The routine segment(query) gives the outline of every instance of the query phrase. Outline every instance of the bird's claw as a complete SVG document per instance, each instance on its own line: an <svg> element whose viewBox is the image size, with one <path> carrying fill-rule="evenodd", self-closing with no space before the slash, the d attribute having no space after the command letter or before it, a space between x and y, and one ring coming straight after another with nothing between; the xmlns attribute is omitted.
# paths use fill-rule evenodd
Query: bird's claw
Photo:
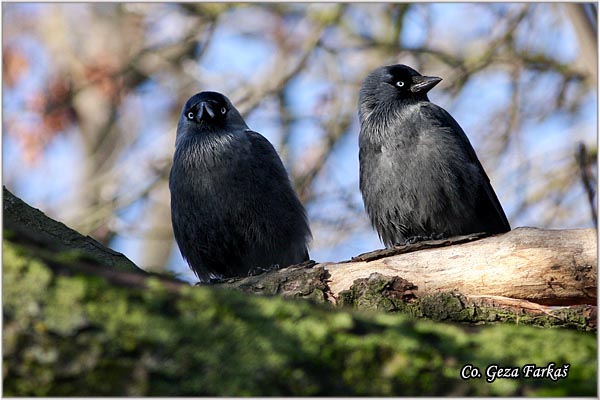
<svg viewBox="0 0 600 400"><path fill-rule="evenodd" d="M438 240L446 238L446 234L444 233L440 233L436 234L434 233L428 236L417 235L409 237L402 244L406 245L413 244L417 243L417 242L433 240Z"/></svg>
<svg viewBox="0 0 600 400"><path fill-rule="evenodd" d="M405 245L414 244L418 242L424 241L429 239L430 238L426 236L414 235L416 236L412 236L405 239L404 243Z"/></svg>

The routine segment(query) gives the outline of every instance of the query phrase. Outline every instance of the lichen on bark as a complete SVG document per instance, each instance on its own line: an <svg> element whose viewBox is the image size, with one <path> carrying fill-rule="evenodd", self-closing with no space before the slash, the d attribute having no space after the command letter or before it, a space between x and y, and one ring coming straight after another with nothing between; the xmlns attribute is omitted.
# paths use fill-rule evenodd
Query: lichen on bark
<svg viewBox="0 0 600 400"><path fill-rule="evenodd" d="M526 312L518 307L500 306L491 301L475 301L459 293L448 292L430 293L422 295L417 293L419 288L401 277L387 276L377 273L373 273L367 278L357 279L351 287L339 294L338 304L361 309L400 313L416 318L427 318L436 321L449 321L475 324L510 323L543 327L558 327L574 329L584 331L596 331L596 307L583 305L566 308L557 308L545 313L541 312L534 313Z"/></svg>

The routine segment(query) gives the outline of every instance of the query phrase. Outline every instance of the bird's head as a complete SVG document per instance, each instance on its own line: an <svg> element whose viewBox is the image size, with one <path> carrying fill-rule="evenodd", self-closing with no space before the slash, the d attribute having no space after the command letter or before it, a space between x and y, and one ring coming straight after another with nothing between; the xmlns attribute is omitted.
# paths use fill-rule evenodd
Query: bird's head
<svg viewBox="0 0 600 400"><path fill-rule="evenodd" d="M217 92L206 91L198 93L190 98L183 106L178 126L178 136L188 133L209 133L218 131L248 128L240 114L227 97L222 94Z"/></svg>
<svg viewBox="0 0 600 400"><path fill-rule="evenodd" d="M394 65L381 67L375 70L368 75L363 82L360 92L359 101L361 112L370 112L379 104L391 105L395 104L399 101L408 103L422 101L428 101L427 93L443 79L431 76L424 76L412 68L402 64Z"/></svg>

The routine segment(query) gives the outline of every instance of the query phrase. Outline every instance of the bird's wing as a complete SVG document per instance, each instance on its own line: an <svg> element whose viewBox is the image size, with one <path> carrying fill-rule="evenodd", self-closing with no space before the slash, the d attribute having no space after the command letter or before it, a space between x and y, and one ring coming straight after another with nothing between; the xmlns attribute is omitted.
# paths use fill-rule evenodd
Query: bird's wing
<svg viewBox="0 0 600 400"><path fill-rule="evenodd" d="M481 171L485 180L484 191L496 212L505 231L510 231L510 225L502 207L491 185L490 181L469 140L465 133L456 120L444 109L430 102L422 104L422 110L431 118L439 121L441 125L445 125L457 133L466 151L469 158Z"/></svg>
<svg viewBox="0 0 600 400"><path fill-rule="evenodd" d="M270 193L278 198L278 204L285 203L300 217L294 223L296 229L301 233L302 241L298 243L294 251L298 253L297 260L305 261L310 259L308 254L307 243L308 239L312 236L305 211L293 188L285 168L277 152L273 146L265 137L258 133L247 128L245 132L253 149L252 153L255 160L260 160L262 164L256 165L272 178L281 184L288 187L281 186L277 193ZM256 154L262 154L264 157L257 157Z"/></svg>
<svg viewBox="0 0 600 400"><path fill-rule="evenodd" d="M277 152L271 143L263 136L259 133L246 128L244 132L247 136L249 141L255 152L259 153L267 157L264 158L268 165L275 166L275 171L271 171L283 176L287 180L289 180L284 166Z"/></svg>

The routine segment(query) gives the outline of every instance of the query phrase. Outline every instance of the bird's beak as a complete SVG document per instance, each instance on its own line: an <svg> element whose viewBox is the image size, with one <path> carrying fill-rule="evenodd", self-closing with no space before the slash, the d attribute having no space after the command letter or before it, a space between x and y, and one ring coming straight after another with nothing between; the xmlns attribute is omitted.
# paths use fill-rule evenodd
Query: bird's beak
<svg viewBox="0 0 600 400"><path fill-rule="evenodd" d="M422 76L413 76L412 81L413 79L413 83L410 87L410 90L415 93L421 92L426 93L440 82L443 79L438 77Z"/></svg>
<svg viewBox="0 0 600 400"><path fill-rule="evenodd" d="M201 102L198 107L199 111L198 112L198 119L201 120L205 117L205 113L209 115L211 117L209 118L214 118L215 114L211 106L208 102Z"/></svg>

